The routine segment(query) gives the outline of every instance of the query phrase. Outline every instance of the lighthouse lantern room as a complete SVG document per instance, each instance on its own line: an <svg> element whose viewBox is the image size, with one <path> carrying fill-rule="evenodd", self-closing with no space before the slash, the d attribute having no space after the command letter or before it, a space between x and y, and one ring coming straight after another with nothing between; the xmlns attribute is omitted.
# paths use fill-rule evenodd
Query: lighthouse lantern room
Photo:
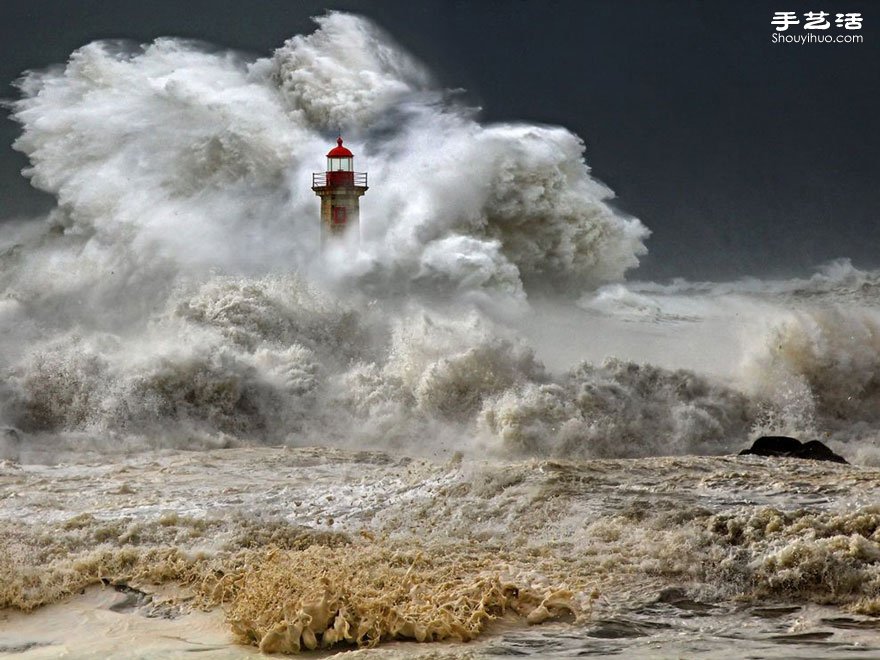
<svg viewBox="0 0 880 660"><path fill-rule="evenodd" d="M321 198L321 244L325 245L334 238L351 237L356 240L359 236L359 199L368 190L366 173L354 171L353 162L354 154L343 145L343 140L341 136L337 139L337 146L327 153L327 168L325 172L313 173L312 190Z"/></svg>

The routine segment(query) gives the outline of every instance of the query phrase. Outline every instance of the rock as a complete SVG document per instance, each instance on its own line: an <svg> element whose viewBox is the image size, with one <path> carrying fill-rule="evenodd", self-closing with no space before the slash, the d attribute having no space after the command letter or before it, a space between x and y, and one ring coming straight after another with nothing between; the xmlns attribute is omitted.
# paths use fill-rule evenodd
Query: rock
<svg viewBox="0 0 880 660"><path fill-rule="evenodd" d="M755 440L750 449L742 450L741 454L752 454L766 456L786 456L800 451L803 446L801 442L795 438L784 436L762 436Z"/></svg>
<svg viewBox="0 0 880 660"><path fill-rule="evenodd" d="M820 441L814 440L803 444L800 457L816 460L821 460L849 464L842 456L835 453Z"/></svg>
<svg viewBox="0 0 880 660"><path fill-rule="evenodd" d="M763 436L754 441L750 448L741 451L739 455L754 455L774 457L789 457L834 462L848 464L845 459L835 453L822 442L815 440L803 443L794 438L783 436Z"/></svg>

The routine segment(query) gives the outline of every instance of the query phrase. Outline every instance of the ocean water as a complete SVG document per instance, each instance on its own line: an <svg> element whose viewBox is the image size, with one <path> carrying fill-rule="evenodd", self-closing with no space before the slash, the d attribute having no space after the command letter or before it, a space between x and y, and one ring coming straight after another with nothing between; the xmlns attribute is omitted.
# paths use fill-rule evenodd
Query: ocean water
<svg viewBox="0 0 880 660"><path fill-rule="evenodd" d="M626 277L646 251L648 228L609 205L613 192L591 176L581 139L563 128L519 124L485 125L375 25L355 16L332 12L261 60L169 37L144 46L107 41L83 46L62 66L24 74L14 112L31 182L59 200L49 217L9 220L0 235L0 653L17 657L225 657L346 649L382 657L875 657L880 651L880 445L880 274L840 260L788 279L653 283ZM318 246L317 203L308 185L339 125L370 178L359 248ZM849 465L735 455L762 433L820 439L849 460Z"/></svg>

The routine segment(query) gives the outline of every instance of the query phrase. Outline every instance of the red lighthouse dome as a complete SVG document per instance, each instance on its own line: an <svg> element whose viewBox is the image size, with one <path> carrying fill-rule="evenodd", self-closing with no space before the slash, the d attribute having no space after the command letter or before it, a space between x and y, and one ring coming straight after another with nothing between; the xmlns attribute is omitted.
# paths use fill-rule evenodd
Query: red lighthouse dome
<svg viewBox="0 0 880 660"><path fill-rule="evenodd" d="M337 146L327 153L327 172L353 172L353 154L350 150L343 146L343 140L341 136L337 138Z"/></svg>
<svg viewBox="0 0 880 660"><path fill-rule="evenodd" d="M350 150L343 146L343 140L341 136L337 138L337 147L333 148L327 153L327 157L330 158L353 157L353 154Z"/></svg>

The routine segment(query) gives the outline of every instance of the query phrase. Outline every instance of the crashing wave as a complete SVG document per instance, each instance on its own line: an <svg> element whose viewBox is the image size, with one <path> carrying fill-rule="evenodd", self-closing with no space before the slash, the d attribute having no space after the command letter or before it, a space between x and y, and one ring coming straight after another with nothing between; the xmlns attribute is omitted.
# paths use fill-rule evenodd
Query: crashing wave
<svg viewBox="0 0 880 660"><path fill-rule="evenodd" d="M229 273L298 269L335 281L404 281L409 289L494 290L519 295L523 278L548 277L565 286L583 287L618 278L638 264L647 230L636 220L617 215L606 203L613 193L590 177L581 140L562 128L507 125L482 126L464 110L422 90L430 89L430 74L365 18L333 12L319 19L316 33L292 38L270 58L250 62L234 54L208 50L195 43L165 37L138 49L100 41L75 50L65 68L27 73L19 83L23 97L13 105L13 116L24 130L14 146L32 161L26 172L35 186L58 197L55 221L65 233L82 235L106 250L98 266L108 267L119 253L149 251L190 271L217 268ZM307 184L309 172L320 167L329 128L349 124L362 146L358 157L376 181L365 204L362 255L328 265L317 258L316 202ZM391 105L407 107L390 128L379 121ZM151 277L152 263L141 264L144 277Z"/></svg>

